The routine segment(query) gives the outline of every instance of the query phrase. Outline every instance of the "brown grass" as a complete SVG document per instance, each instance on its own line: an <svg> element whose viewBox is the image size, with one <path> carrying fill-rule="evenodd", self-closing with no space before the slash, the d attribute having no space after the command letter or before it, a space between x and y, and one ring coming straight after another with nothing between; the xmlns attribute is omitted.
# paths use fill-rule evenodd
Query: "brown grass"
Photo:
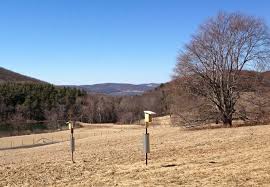
<svg viewBox="0 0 270 187"><path fill-rule="evenodd" d="M149 128L151 145L151 150L149 164L146 168L144 164L144 156L142 152L142 136L144 132L143 127L135 126L110 126L100 128L89 126L75 131L76 135L81 137L76 142L75 165L70 162L69 142L65 142L46 146L24 149L0 151L0 186L122 186L234 186L267 186L270 182L270 126L241 127L237 128L209 129L197 131L189 131L174 127L159 127ZM64 134L68 136L68 131L52 134L56 137ZM1 138L0 143L7 141L11 138ZM23 137L11 137L19 140ZM28 138L28 135L22 138Z"/></svg>

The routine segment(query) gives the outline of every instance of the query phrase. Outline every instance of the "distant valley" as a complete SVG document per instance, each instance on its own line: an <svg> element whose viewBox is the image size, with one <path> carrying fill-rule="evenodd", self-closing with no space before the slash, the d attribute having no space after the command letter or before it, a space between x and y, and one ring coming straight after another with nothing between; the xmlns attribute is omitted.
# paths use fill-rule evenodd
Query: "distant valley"
<svg viewBox="0 0 270 187"><path fill-rule="evenodd" d="M159 86L160 84L155 83L143 84L134 85L136 84L115 83L104 83L104 84L84 85L77 86L71 85L63 85L67 87L72 87L84 90L88 92L94 93L98 93L110 95L115 96L121 96L130 95L128 96L137 95L141 95L145 92L148 91L153 90Z"/></svg>

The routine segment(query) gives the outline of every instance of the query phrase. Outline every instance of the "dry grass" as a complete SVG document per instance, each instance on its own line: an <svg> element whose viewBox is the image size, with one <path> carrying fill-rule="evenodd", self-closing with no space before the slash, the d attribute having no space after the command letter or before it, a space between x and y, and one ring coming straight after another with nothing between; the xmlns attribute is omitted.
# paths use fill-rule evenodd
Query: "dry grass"
<svg viewBox="0 0 270 187"><path fill-rule="evenodd" d="M144 156L142 152L142 135L144 131L143 127L135 126L113 126L109 125L102 128L87 126L82 129L76 130L76 136L82 136L76 143L75 164L72 164L70 160L69 143L67 142L34 148L0 151L0 186L121 186L236 186L268 186L270 183L270 126L242 127L238 128L214 129L195 131L189 131L178 128L166 127L157 127L149 129L151 137L151 150L149 164L147 168L144 164ZM68 136L68 131L64 132L59 132L59 137L63 133ZM8 138L1 138L0 142L7 141ZM58 133L54 133L55 138ZM12 137L19 139L22 137ZM27 139L29 136L23 136Z"/></svg>

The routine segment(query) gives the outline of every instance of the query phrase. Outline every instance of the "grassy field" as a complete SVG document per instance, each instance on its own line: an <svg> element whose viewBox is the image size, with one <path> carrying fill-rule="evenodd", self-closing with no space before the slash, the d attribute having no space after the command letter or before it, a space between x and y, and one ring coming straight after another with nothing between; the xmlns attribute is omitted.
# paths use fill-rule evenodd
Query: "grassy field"
<svg viewBox="0 0 270 187"><path fill-rule="evenodd" d="M0 186L181 186L269 186L270 182L270 126L260 126L189 131L174 127L149 127L151 146L149 165L146 167L144 163L144 156L142 150L142 136L144 132L143 126L120 126L104 125L100 127L87 126L81 129L76 129L75 133L77 138L76 142L75 163L70 162L69 141L45 146L23 149L17 149L0 151ZM32 136L1 138L0 143L8 142L12 139L20 142L22 138L31 142ZM43 134L44 138L52 135L55 139L70 135L68 131L48 134Z"/></svg>

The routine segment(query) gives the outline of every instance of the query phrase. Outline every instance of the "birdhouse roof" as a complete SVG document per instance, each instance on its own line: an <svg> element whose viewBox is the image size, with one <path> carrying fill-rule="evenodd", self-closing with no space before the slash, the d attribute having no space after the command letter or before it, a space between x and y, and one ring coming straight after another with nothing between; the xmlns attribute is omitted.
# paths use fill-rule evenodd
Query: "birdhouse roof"
<svg viewBox="0 0 270 187"><path fill-rule="evenodd" d="M144 111L145 114L148 114L153 115L157 113L150 111L149 111Z"/></svg>

